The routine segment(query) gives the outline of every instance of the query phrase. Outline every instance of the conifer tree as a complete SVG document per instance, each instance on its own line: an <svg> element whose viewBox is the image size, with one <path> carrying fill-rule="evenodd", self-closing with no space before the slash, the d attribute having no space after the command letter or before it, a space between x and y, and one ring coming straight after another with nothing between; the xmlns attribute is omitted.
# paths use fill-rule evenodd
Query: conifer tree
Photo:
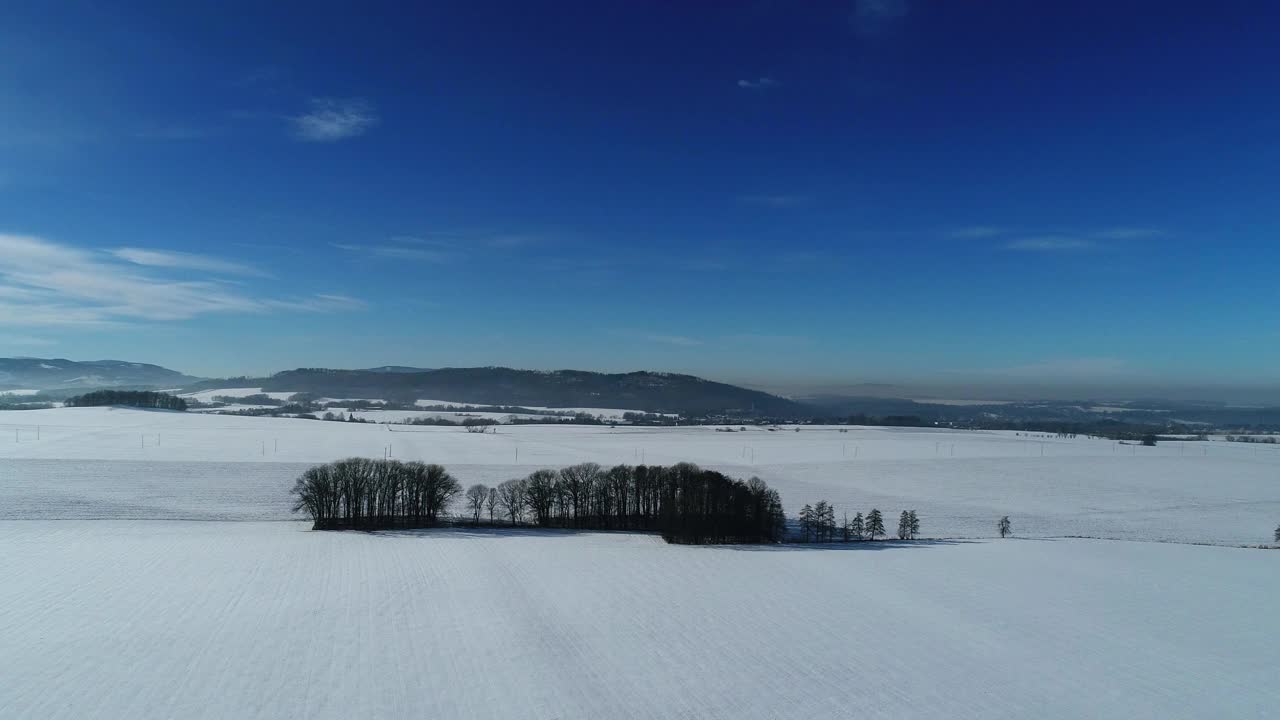
<svg viewBox="0 0 1280 720"><path fill-rule="evenodd" d="M814 512L811 505L806 504L799 513L800 527L803 541L808 542L813 531L814 527Z"/></svg>
<svg viewBox="0 0 1280 720"><path fill-rule="evenodd" d="M855 541L862 541L864 537L864 523L862 514L858 511L849 525L849 533Z"/></svg>
<svg viewBox="0 0 1280 720"><path fill-rule="evenodd" d="M1274 540L1276 543L1280 543L1280 525L1278 525L1275 531Z"/></svg>
<svg viewBox="0 0 1280 720"><path fill-rule="evenodd" d="M910 539L915 540L920 530L920 523L916 511L912 510L908 512L909 526L909 531Z"/></svg>
<svg viewBox="0 0 1280 720"><path fill-rule="evenodd" d="M999 532L1001 537L1004 538L1011 534L1011 523L1009 517L1006 515L1001 518L998 525Z"/></svg>
<svg viewBox="0 0 1280 720"><path fill-rule="evenodd" d="M910 522L908 512L904 510L901 512L897 532L898 537L900 540L904 540L908 539L910 532Z"/></svg>
<svg viewBox="0 0 1280 720"><path fill-rule="evenodd" d="M868 514L866 518L865 525L866 534L869 539L874 541L878 536L882 536L886 534L882 516L879 510L874 508Z"/></svg>
<svg viewBox="0 0 1280 720"><path fill-rule="evenodd" d="M817 542L828 542L833 539L835 531L834 508L827 501L819 501L813 508L812 522L814 527L815 538Z"/></svg>

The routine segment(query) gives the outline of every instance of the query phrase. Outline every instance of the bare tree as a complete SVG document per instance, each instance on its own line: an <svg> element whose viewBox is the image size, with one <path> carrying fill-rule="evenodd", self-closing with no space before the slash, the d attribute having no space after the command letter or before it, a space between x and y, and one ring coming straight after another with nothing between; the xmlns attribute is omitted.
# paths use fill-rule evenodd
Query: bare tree
<svg viewBox="0 0 1280 720"><path fill-rule="evenodd" d="M530 474L525 482L526 501L534 516L535 521L540 525L551 525L552 511L557 499L557 471L548 469L541 469Z"/></svg>
<svg viewBox="0 0 1280 720"><path fill-rule="evenodd" d="M487 494L485 503L489 516L491 525L494 524L495 516L495 511L499 503L499 498L497 488L490 488Z"/></svg>
<svg viewBox="0 0 1280 720"><path fill-rule="evenodd" d="M574 525L578 525L584 518L591 514L590 500L594 486L599 480L601 473L601 467L595 463L582 463L563 468L558 472L572 508Z"/></svg>
<svg viewBox="0 0 1280 720"><path fill-rule="evenodd" d="M1011 534L1011 523L1009 517L1006 515L1001 518L998 524L998 528L1001 538L1005 538Z"/></svg>
<svg viewBox="0 0 1280 720"><path fill-rule="evenodd" d="M473 519L475 523L479 524L480 514L488 496L488 487L483 484L474 484L466 491L465 498L473 513Z"/></svg>
<svg viewBox="0 0 1280 720"><path fill-rule="evenodd" d="M522 522L526 503L526 481L522 479L512 479L502 483L496 488L499 502L513 525Z"/></svg>

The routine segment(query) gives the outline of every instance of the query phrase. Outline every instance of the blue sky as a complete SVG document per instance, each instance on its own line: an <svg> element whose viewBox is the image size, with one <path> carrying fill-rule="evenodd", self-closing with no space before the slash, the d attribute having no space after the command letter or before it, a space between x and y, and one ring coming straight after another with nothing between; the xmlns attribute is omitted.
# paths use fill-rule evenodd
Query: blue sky
<svg viewBox="0 0 1280 720"><path fill-rule="evenodd" d="M1264 4L945 2L866 0L804 3L441 3L411 11L393 4L177 3L8 4L0 31L0 354L152 361L201 375L261 373L303 365L354 367L388 364L681 371L781 388L858 382L1269 383L1280 381L1280 330L1276 325L1280 175L1277 10Z"/></svg>

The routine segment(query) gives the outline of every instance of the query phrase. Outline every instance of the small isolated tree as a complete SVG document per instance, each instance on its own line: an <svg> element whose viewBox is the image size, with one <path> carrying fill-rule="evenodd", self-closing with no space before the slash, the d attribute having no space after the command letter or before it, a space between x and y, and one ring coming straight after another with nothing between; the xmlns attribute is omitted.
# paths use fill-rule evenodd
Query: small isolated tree
<svg viewBox="0 0 1280 720"><path fill-rule="evenodd" d="M874 540L878 537L886 534L883 518L879 510L873 508L867 515L865 523L865 533L869 540Z"/></svg>
<svg viewBox="0 0 1280 720"><path fill-rule="evenodd" d="M849 524L848 533L854 540L859 541L863 540L864 536L864 521L861 513L857 512Z"/></svg>
<svg viewBox="0 0 1280 720"><path fill-rule="evenodd" d="M494 522L496 509L499 503L499 496L497 488L490 488L488 491L485 502L489 516L491 526Z"/></svg>
<svg viewBox="0 0 1280 720"><path fill-rule="evenodd" d="M1280 525L1278 525L1275 531L1274 536L1274 541L1280 545Z"/></svg>
<svg viewBox="0 0 1280 720"><path fill-rule="evenodd" d="M1001 537L1005 538L1011 534L1011 523L1009 517L1006 515L999 520L998 529Z"/></svg>
<svg viewBox="0 0 1280 720"><path fill-rule="evenodd" d="M909 526L909 533L910 539L915 540L920 530L920 523L916 511L912 510L908 512Z"/></svg>
<svg viewBox="0 0 1280 720"><path fill-rule="evenodd" d="M901 511L897 533L899 540L905 540L909 538L910 534L910 521L908 511Z"/></svg>
<svg viewBox="0 0 1280 720"><path fill-rule="evenodd" d="M482 509L488 497L488 487L483 484L476 484L468 488L465 495L467 502L473 513L473 521L478 524Z"/></svg>

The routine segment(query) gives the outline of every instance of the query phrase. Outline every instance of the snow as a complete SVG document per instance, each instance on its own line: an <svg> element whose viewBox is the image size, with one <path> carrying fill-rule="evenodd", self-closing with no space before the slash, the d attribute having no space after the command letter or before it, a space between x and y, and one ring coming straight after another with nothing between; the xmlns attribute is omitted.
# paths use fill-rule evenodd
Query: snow
<svg viewBox="0 0 1280 720"><path fill-rule="evenodd" d="M1277 594L1280 590L1280 551L1151 542L1025 537L1071 535L1234 544L1267 542L1280 512L1280 448L1222 443L1163 443L1155 448L997 433L891 428L750 429L505 426L485 436L461 430L105 408L0 411L0 718L544 718L1023 718L1264 718L1280 706ZM579 462L693 461L741 475L758 474L780 490L789 508L824 497L847 509L919 510L928 537L980 535L984 538L810 546L696 547L667 545L651 535L476 528L374 533L315 533L291 514L288 488L308 464L350 455L380 456L442 461L464 482L496 482L540 467ZM1011 514L1017 538L992 540L995 518Z"/></svg>
<svg viewBox="0 0 1280 720"><path fill-rule="evenodd" d="M214 397L226 397L239 398L259 394L264 394L275 400L287 400L297 393L291 392L265 392L260 388L221 388L223 389L207 390L182 394L181 397L204 403L215 402Z"/></svg>
<svg viewBox="0 0 1280 720"><path fill-rule="evenodd" d="M628 413L643 413L643 410L610 408L576 407L553 407L526 405L517 405L523 409L561 414L584 414L601 417L603 419L613 419L620 420ZM466 403L442 400L424 399L419 399L414 402L419 407L441 407L452 408L483 407L495 405L483 403ZM518 406L509 403L505 405ZM673 413L666 415L674 417Z"/></svg>
<svg viewBox="0 0 1280 720"><path fill-rule="evenodd" d="M0 396L8 395L15 396L34 396L41 391L37 389L5 389L0 391Z"/></svg>
<svg viewBox="0 0 1280 720"><path fill-rule="evenodd" d="M288 490L303 467L352 455L417 459L445 464L463 483L495 484L542 467L558 467L578 462L667 464L687 460L743 478L758 475L780 491L789 513L823 498L848 514L877 507L892 517L905 508L918 510L928 536L990 537L998 517L1009 514L1019 535L1045 537L1079 536L1242 545L1269 542L1280 515L1280 446L1238 443L1166 442L1152 448L1099 440L1043 438L1000 432L972 432L901 428L810 428L723 433L708 427L501 426L492 434L473 434L456 427L417 427L106 408L0 411L0 518L127 517L225 519L290 519Z"/></svg>
<svg viewBox="0 0 1280 720"><path fill-rule="evenodd" d="M1280 588L1280 552L1140 543L1021 540L807 548L671 547L650 536L476 530L409 533L319 533L295 523L88 522L0 521L0 678L0 716L36 718L582 718L1083 718L1148 719L1271 716L1279 702L1276 595Z"/></svg>
<svg viewBox="0 0 1280 720"><path fill-rule="evenodd" d="M331 406L325 411L353 415L357 418L377 423L403 423L409 420L420 418L441 418L460 423L468 419L489 419L502 423L513 418L552 421L556 418L543 415L524 413L505 413L478 411L463 411L455 412L439 411L367 410L353 410L345 407Z"/></svg>

